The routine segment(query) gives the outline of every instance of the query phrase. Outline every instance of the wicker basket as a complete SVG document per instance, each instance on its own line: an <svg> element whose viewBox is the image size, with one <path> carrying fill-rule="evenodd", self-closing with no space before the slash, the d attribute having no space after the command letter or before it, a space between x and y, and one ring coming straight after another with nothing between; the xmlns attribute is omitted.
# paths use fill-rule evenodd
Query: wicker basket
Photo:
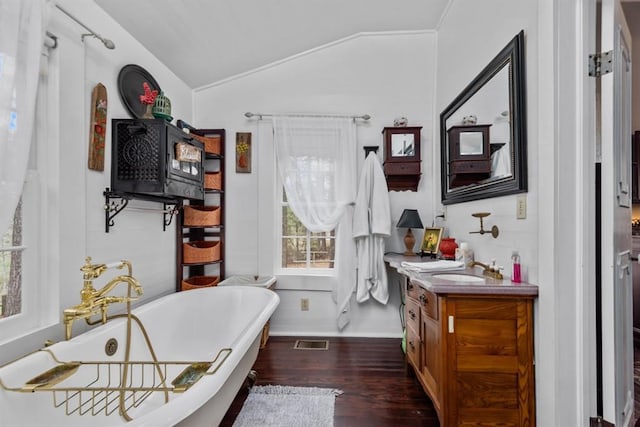
<svg viewBox="0 0 640 427"><path fill-rule="evenodd" d="M220 225L221 208L218 206L194 205L196 206L185 205L183 209L184 217L183 222L183 226L190 227L217 226Z"/></svg>
<svg viewBox="0 0 640 427"><path fill-rule="evenodd" d="M221 176L222 178L221 172L206 172L204 179L204 188L207 190L222 190Z"/></svg>
<svg viewBox="0 0 640 427"><path fill-rule="evenodd" d="M198 289L208 287L216 286L219 282L219 276L194 276L189 278L182 280L181 285L181 290L184 291L194 289Z"/></svg>
<svg viewBox="0 0 640 427"><path fill-rule="evenodd" d="M204 145L204 152L211 154L221 154L221 135L208 136L206 137L198 135L192 133L191 136L198 141L202 142Z"/></svg>
<svg viewBox="0 0 640 427"><path fill-rule="evenodd" d="M220 241L193 241L183 243L183 262L187 264L208 263L220 260Z"/></svg>

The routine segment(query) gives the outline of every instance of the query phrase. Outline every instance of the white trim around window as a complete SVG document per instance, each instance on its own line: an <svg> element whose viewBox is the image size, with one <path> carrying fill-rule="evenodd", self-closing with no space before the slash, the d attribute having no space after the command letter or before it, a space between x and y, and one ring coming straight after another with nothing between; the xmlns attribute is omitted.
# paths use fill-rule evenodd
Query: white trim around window
<svg viewBox="0 0 640 427"><path fill-rule="evenodd" d="M0 320L0 345L55 325L59 322L59 280L58 267L59 255L57 249L59 241L58 221L59 215L59 157L58 116L59 94L57 57L54 50L44 50L43 57L46 63L41 70L41 77L34 123L35 128L30 157L22 198L23 226L23 239L22 280L22 313Z"/></svg>

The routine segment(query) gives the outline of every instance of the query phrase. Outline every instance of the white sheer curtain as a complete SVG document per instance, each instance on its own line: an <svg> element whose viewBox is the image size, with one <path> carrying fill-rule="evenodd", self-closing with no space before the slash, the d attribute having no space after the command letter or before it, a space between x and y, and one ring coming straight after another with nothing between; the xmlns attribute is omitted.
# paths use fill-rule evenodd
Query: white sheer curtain
<svg viewBox="0 0 640 427"><path fill-rule="evenodd" d="M277 164L289 205L294 213L306 228L312 232L321 232L336 229L336 249L334 269L333 295L337 305L337 320L340 330L349 322L349 302L355 286L355 245L352 235L353 207L356 194L356 126L353 119L332 117L293 117L273 116L273 122Z"/></svg>
<svg viewBox="0 0 640 427"><path fill-rule="evenodd" d="M14 212L22 192L28 159L33 127L36 95L39 77L39 67L48 11L45 0L0 0L0 234L7 230L13 218Z"/></svg>

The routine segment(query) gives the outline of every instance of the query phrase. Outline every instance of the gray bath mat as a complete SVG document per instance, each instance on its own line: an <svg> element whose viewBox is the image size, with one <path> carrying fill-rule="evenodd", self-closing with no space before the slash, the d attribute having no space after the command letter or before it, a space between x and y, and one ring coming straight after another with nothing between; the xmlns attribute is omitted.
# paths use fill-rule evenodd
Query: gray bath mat
<svg viewBox="0 0 640 427"><path fill-rule="evenodd" d="M335 389L308 387L295 387L271 385L253 387L233 425L235 427L275 426L282 427L333 427L335 397L343 392Z"/></svg>

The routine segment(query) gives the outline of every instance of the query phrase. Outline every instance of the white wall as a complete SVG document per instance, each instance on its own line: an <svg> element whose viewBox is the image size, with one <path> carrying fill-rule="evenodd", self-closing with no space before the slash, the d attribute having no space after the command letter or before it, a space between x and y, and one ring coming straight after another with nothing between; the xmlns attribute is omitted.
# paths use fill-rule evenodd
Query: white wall
<svg viewBox="0 0 640 427"><path fill-rule="evenodd" d="M573 425L580 412L576 384L581 376L577 349L581 331L577 326L575 273L572 281L555 282L554 268L559 263L573 264L579 251L570 252L564 259L558 258L563 248L556 245L555 233L559 233L558 225L568 227L579 212L577 205L559 217L555 198L563 198L563 203L572 204L569 195L578 191L570 177L577 178L576 170L565 166L575 164L575 157L562 168L555 132L554 61L555 48L554 1L520 0L511 1L489 0L481 2L470 0L453 0L438 32L436 112L442 111L497 53L522 29L525 33L527 145L528 190L526 194L527 218L521 221L516 218L516 196L507 196L446 206L446 225L453 236L469 242L475 252L476 260L485 261L494 259L505 268L506 276L510 275L510 256L513 250L519 250L523 266L523 280L539 285L539 295L534 308L536 375L536 413L538 425ZM468 235L480 226L471 213L484 211L492 213L485 221L485 228L497 225L501 232L495 240L488 235ZM565 146L576 141L575 133L562 141ZM567 97L565 107L575 113L571 98ZM568 75L565 83L569 89L576 76ZM570 5L567 1L565 18L571 15ZM563 182L562 173L570 175ZM567 239L569 247L574 240Z"/></svg>
<svg viewBox="0 0 640 427"><path fill-rule="evenodd" d="M508 1L493 0L480 2L456 0L451 5L438 31L437 77L436 92L436 115L440 114L455 98L520 30L525 30L526 86L527 95L526 115L528 122L528 169L527 218L523 220L516 219L516 196L508 196L455 204L446 206L446 219L443 224L457 241L467 241L474 250L476 260L485 262L495 258L497 264L505 267L505 274L510 276L510 259L513 249L520 252L523 271L523 280L537 283L537 214L538 192L536 181L538 171L536 142L537 126L535 111L537 103L536 78L537 73L536 40L536 2L528 0ZM495 240L490 235L468 234L479 229L479 220L470 216L475 212L488 212L492 214L484 220L486 229L496 224L501 232ZM439 209L444 209L440 203L440 179L438 174L435 178L434 200ZM436 143L435 157L440 157L440 146ZM436 128L438 141L440 133Z"/></svg>
<svg viewBox="0 0 640 427"><path fill-rule="evenodd" d="M522 28L525 32L528 146L528 219L516 220L516 195L449 206L447 215L453 235L462 235L478 226L467 214L485 210L492 213L487 222L499 225L501 231L499 239L480 238L471 242L480 259L495 258L508 269L508 257L512 249L520 250L526 272L524 278L539 286L539 295L534 307L536 383L536 421L538 425L587 425L589 416L595 415L595 355L593 241L594 220L595 106L595 80L586 77L586 60L588 53L595 51L595 0L542 0L490 1L454 0L438 34L438 51L437 110L441 110L496 52Z"/></svg>
<svg viewBox="0 0 640 427"><path fill-rule="evenodd" d="M387 244L387 251L403 251L402 236L406 230L396 230L395 226L403 208L418 208L424 225L430 225L433 219L433 188L434 64L436 35L430 32L362 34L347 38L228 80L197 89L194 95L194 124L198 127L221 127L227 130L226 231L226 274L270 274L273 270L273 237L274 168L270 120L245 119L244 112L281 113L292 112L348 114L371 114L372 120L358 123L358 146L382 145L382 127L391 126L395 117L407 116L410 125L422 126L422 177L418 192L390 192L393 233ZM339 334L335 320L335 305L331 299L327 279L278 276L278 285L281 303L271 322L272 334L294 334L327 335ZM397 278L390 277L391 298L386 307L371 301L359 306L352 304L353 312L351 323L341 332L345 335L399 336L401 331L398 313L399 297ZM249 174L235 174L235 132L253 132L253 172ZM300 297L310 298L310 311L300 312ZM358 149L360 165L364 159L364 151ZM416 237L418 241L423 237L419 231Z"/></svg>
<svg viewBox="0 0 640 427"><path fill-rule="evenodd" d="M166 232L162 232L162 216L155 213L143 213L125 210L115 218L115 225L107 235L104 230L103 190L110 185L110 153L111 129L109 124L106 135L107 145L104 173L88 170L87 161L91 90L100 81L106 86L108 95L108 118L128 118L129 114L120 100L117 83L118 73L123 66L131 63L140 65L152 75L171 100L174 116L189 121L192 117L191 89L179 79L92 2L84 0L59 0L59 4L89 27L115 43L115 50L108 50L97 40L87 37L83 43L80 36L85 30L57 9L52 9L49 30L58 37L58 46L52 54L57 65L50 71L59 74L60 103L57 109L60 147L59 157L51 161L59 164L59 191L52 182L52 204L61 211L54 214L60 218L53 235L59 230L59 249L47 257L52 263L59 263L59 277L51 277L51 283L60 285L59 310L79 303L79 292L82 287L81 267L86 256L92 256L95 262L108 262L126 258L132 262L134 275L141 281L145 290L144 300L173 291L175 287L175 230L172 224ZM46 339L63 339L63 326L58 324L26 337L21 338L0 347L0 362L10 360L43 345ZM130 204L148 207L163 207L157 203L134 202ZM76 322L74 332L83 330L82 322ZM99 279L95 287L102 285Z"/></svg>

